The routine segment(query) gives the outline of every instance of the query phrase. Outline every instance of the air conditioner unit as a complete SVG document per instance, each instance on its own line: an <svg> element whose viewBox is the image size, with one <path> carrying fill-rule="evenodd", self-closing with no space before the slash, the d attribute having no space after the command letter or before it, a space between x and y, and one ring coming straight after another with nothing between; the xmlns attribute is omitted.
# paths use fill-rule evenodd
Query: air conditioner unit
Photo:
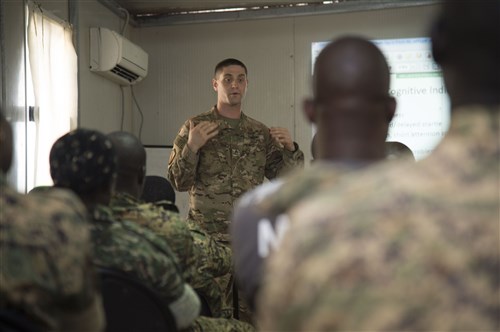
<svg viewBox="0 0 500 332"><path fill-rule="evenodd" d="M121 85L133 85L140 81L147 75L148 69L148 55L145 51L116 32L102 27L92 27L90 30L90 70L107 78Z"/></svg>

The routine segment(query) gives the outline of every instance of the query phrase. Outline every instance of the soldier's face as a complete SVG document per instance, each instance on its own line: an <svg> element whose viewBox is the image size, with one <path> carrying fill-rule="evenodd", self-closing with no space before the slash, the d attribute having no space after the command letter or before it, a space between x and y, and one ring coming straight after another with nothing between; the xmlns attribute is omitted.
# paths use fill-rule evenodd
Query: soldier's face
<svg viewBox="0 0 500 332"><path fill-rule="evenodd" d="M248 82L244 67L236 65L232 65L227 67L224 67L212 81L214 90L218 93L218 102L224 104L233 106L240 105L246 93Z"/></svg>

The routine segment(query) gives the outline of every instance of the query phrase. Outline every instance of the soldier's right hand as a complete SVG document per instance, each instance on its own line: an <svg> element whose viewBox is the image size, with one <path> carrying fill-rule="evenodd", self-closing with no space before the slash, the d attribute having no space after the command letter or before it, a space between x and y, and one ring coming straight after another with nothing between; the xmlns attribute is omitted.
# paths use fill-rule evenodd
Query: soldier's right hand
<svg viewBox="0 0 500 332"><path fill-rule="evenodd" d="M218 124L213 122L205 121L200 122L195 126L191 120L189 122L189 135L187 144L190 149L195 153L197 153L199 149L205 145L211 138L215 137L218 133Z"/></svg>

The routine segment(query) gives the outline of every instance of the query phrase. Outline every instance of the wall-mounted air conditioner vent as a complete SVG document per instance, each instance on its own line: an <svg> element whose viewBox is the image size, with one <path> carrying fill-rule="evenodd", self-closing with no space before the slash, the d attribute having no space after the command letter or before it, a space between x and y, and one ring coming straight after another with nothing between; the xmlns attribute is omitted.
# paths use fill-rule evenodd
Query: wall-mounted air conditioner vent
<svg viewBox="0 0 500 332"><path fill-rule="evenodd" d="M108 29L107 28L90 28L90 70L110 79L122 85L131 85L140 81L147 75L148 69L148 54L138 46L134 44L116 32Z"/></svg>

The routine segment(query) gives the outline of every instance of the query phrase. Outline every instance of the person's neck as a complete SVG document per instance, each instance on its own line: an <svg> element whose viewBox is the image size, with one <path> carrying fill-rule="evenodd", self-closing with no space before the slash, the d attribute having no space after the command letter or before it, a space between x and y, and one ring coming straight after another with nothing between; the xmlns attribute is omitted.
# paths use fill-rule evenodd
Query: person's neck
<svg viewBox="0 0 500 332"><path fill-rule="evenodd" d="M349 142L350 144L334 144L330 145L327 149L318 152L318 159L333 162L358 162L369 163L378 161L385 158L385 146L383 145L377 147L373 146L372 142Z"/></svg>
<svg viewBox="0 0 500 332"><path fill-rule="evenodd" d="M239 119L241 115L241 104L233 105L223 104L219 102L217 104L217 110L219 114L220 115L227 118L232 119Z"/></svg>
<svg viewBox="0 0 500 332"><path fill-rule="evenodd" d="M122 185L124 184L118 185L118 183L115 187L115 192L118 193L125 193L130 195L135 198L139 198L141 193L141 190L138 186L130 184Z"/></svg>
<svg viewBox="0 0 500 332"><path fill-rule="evenodd" d="M95 195L88 194L90 195L80 196L81 200L87 209L88 212L91 213L95 210L98 205L109 205L109 199L107 202L102 195Z"/></svg>

